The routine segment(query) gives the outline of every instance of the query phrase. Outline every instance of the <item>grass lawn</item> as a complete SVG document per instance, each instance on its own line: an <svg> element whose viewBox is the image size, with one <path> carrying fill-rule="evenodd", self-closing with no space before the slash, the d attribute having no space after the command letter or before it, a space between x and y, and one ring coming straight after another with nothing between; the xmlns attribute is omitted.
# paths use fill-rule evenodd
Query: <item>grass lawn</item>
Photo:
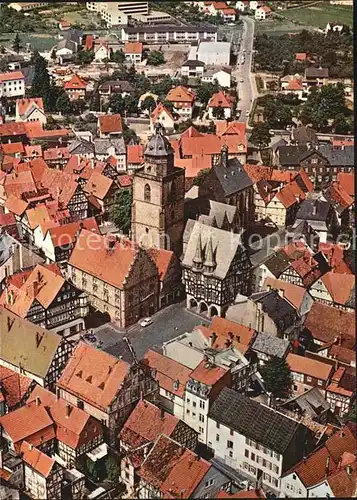
<svg viewBox="0 0 357 500"><path fill-rule="evenodd" d="M311 26L307 25L303 27L301 25L297 25L290 21L277 18L272 19L268 19L255 22L255 32L258 34L266 34L270 36L278 36L283 35L289 33L297 33L304 29L310 30Z"/></svg>
<svg viewBox="0 0 357 500"><path fill-rule="evenodd" d="M31 43L31 50L46 51L50 50L58 41L54 34L46 33L42 34L34 33L19 33L20 38L24 47L26 43ZM11 48L13 43L14 35L13 33L7 34L5 33L1 35L0 44L6 47Z"/></svg>
<svg viewBox="0 0 357 500"><path fill-rule="evenodd" d="M291 9L279 12L286 17L294 21L318 28L324 29L329 21L330 22L341 23L347 25L352 26L353 22L353 11L352 7L336 5L331 5L326 2L320 2L310 7Z"/></svg>

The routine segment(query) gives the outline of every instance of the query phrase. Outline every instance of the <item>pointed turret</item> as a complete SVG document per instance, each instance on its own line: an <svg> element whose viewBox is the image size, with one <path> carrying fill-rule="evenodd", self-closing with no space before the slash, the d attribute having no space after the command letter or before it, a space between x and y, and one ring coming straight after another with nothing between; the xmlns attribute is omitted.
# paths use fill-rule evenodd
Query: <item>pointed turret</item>
<svg viewBox="0 0 357 500"><path fill-rule="evenodd" d="M196 268L200 269L202 267L203 261L203 255L202 246L201 235L199 232L198 236L195 255L193 259L193 262Z"/></svg>
<svg viewBox="0 0 357 500"><path fill-rule="evenodd" d="M203 264L206 271L209 272L213 272L216 266L216 264L214 256L213 247L212 236L210 235L207 242L205 252L205 256Z"/></svg>

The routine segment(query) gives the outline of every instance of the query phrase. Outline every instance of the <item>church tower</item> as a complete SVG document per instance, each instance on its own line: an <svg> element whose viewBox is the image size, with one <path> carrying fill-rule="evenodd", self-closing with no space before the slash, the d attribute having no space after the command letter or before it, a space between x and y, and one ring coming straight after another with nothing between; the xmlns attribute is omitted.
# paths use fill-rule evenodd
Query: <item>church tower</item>
<svg viewBox="0 0 357 500"><path fill-rule="evenodd" d="M156 124L154 134L150 139L144 152L144 166L134 174L133 185L132 228L132 239L146 247L156 247L171 250L180 258L182 251L182 239L184 227L184 210L185 176L184 169L174 166L174 152L168 140L163 134L163 130L161 124Z"/></svg>

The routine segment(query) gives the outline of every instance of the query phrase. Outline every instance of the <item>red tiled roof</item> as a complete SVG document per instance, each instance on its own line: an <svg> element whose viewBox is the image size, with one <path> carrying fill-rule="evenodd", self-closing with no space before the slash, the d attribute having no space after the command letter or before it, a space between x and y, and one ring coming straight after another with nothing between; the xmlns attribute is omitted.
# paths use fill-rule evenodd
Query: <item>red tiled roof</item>
<svg viewBox="0 0 357 500"><path fill-rule="evenodd" d="M355 495L356 491L357 473L357 463L355 455L350 454L351 456L350 460L352 460L352 455L355 461L349 463L350 467L349 473L346 466L341 465L341 469L337 468L337 469L328 479L328 483L333 493L335 498L351 498Z"/></svg>
<svg viewBox="0 0 357 500"><path fill-rule="evenodd" d="M348 349L335 344L331 348L329 352L329 357L345 363L350 364L355 361L356 355L355 351L352 349Z"/></svg>
<svg viewBox="0 0 357 500"><path fill-rule="evenodd" d="M75 242L76 234L80 231L82 227L87 230L93 232L100 234L99 228L95 218L91 217L92 218L83 219L80 221L73 222L50 228L48 232L51 238L54 247L58 247L74 243Z"/></svg>
<svg viewBox="0 0 357 500"><path fill-rule="evenodd" d="M14 213L0 213L0 226L3 227L10 226L16 224L16 220L13 214Z"/></svg>
<svg viewBox="0 0 357 500"><path fill-rule="evenodd" d="M267 277L264 282L264 288L268 290L270 286L272 290L273 289L282 290L284 291L284 296L298 311L302 305L305 296L307 292L304 287L298 286L288 282L282 281L278 279Z"/></svg>
<svg viewBox="0 0 357 500"><path fill-rule="evenodd" d="M173 120L173 117L171 113L162 103L158 103L156 107L151 114L151 117L154 124L163 111L164 112Z"/></svg>
<svg viewBox="0 0 357 500"><path fill-rule="evenodd" d="M201 137L205 135L197 130L194 126L189 126L185 131L181 133L180 137Z"/></svg>
<svg viewBox="0 0 357 500"><path fill-rule="evenodd" d="M247 137L246 136L246 124L242 122L232 121L233 122L228 122L225 120L218 120L215 122L216 126L216 133L218 136L229 135L239 135L243 138Z"/></svg>
<svg viewBox="0 0 357 500"><path fill-rule="evenodd" d="M355 195L354 180L354 172L347 173L343 172L339 172L337 175L337 181L342 188L352 197L356 196Z"/></svg>
<svg viewBox="0 0 357 500"><path fill-rule="evenodd" d="M203 359L199 364L191 373L190 378L191 378L209 386L213 386L227 374L228 370L222 368L208 363Z"/></svg>
<svg viewBox="0 0 357 500"><path fill-rule="evenodd" d="M160 281L162 281L166 278L166 274L171 263L175 257L173 251L153 247L148 250L149 254L154 261L158 269L159 273Z"/></svg>
<svg viewBox="0 0 357 500"><path fill-rule="evenodd" d="M166 412L162 412L162 410L148 401L140 400L125 423L118 436L120 441L126 445L134 448L142 445L146 443L153 443L162 434L167 436L171 436L180 421L178 418Z"/></svg>
<svg viewBox="0 0 357 500"><path fill-rule="evenodd" d="M209 328L210 334L213 332L217 334L217 339L214 345L218 347L218 348L222 348L229 337L229 334L232 333L234 338L233 339L233 346L236 342L242 344L248 346L250 345L255 334L255 331L252 329L221 317L215 316L212 321Z"/></svg>
<svg viewBox="0 0 357 500"><path fill-rule="evenodd" d="M100 132L105 134L122 132L123 131L122 124L122 119L120 114L115 114L111 115L103 115L99 116L98 120L98 124Z"/></svg>
<svg viewBox="0 0 357 500"><path fill-rule="evenodd" d="M315 301L307 315L303 326L308 330L315 339L324 343L329 342L342 334L342 346L348 348L353 348L355 344L355 316L354 312L348 312Z"/></svg>
<svg viewBox="0 0 357 500"><path fill-rule="evenodd" d="M287 86L286 85L285 90L303 90L304 88L302 84L302 79L292 78L289 82Z"/></svg>
<svg viewBox="0 0 357 500"><path fill-rule="evenodd" d="M183 399L186 382L190 379L190 374L192 370L174 360L152 350L148 350L144 356L144 363L148 364L150 368L156 370L156 375L155 377L158 382L160 387L173 394ZM177 385L174 383L177 381Z"/></svg>
<svg viewBox="0 0 357 500"><path fill-rule="evenodd" d="M236 14L236 10L233 8L225 8L221 9L223 14L226 15L232 15Z"/></svg>
<svg viewBox="0 0 357 500"><path fill-rule="evenodd" d="M133 164L138 165L142 164L144 160L144 156L143 155L144 149L143 145L139 144L140 145L128 145L127 148L127 163L129 164Z"/></svg>
<svg viewBox="0 0 357 500"><path fill-rule="evenodd" d="M87 83L80 77L76 74L74 74L70 80L64 83L63 87L67 90L72 90L77 89L86 90L87 86Z"/></svg>
<svg viewBox="0 0 357 500"><path fill-rule="evenodd" d="M214 94L213 94L208 103L208 107L209 107L232 108L234 103L234 98L233 97L229 95L224 93L223 91L220 91Z"/></svg>
<svg viewBox="0 0 357 500"><path fill-rule="evenodd" d="M108 252L108 238L104 236L100 236L86 230L82 230L69 260L69 264L118 288L122 288L123 282L127 276L137 254L137 246L132 242L127 239L127 244L115 242L112 251Z"/></svg>
<svg viewBox="0 0 357 500"><path fill-rule="evenodd" d="M140 42L128 42L124 44L124 53L127 54L142 54L143 50L143 44Z"/></svg>
<svg viewBox="0 0 357 500"><path fill-rule="evenodd" d="M139 475L142 480L151 485L156 489L159 489L165 498L179 498L184 490L184 498L189 498L210 468L211 464L197 455L193 452L184 448L174 441L165 436L160 436L145 460L139 471Z"/></svg>
<svg viewBox="0 0 357 500"><path fill-rule="evenodd" d="M295 60L300 61L305 61L307 58L307 54L305 53L296 53L295 56Z"/></svg>
<svg viewBox="0 0 357 500"><path fill-rule="evenodd" d="M330 271L322 276L321 280L327 289L331 297L336 304L345 305L350 298L355 285L355 275L351 274L339 274L339 273Z"/></svg>
<svg viewBox="0 0 357 500"><path fill-rule="evenodd" d="M211 156L207 155L196 155L191 158L183 158L183 159L175 157L175 167L185 168L185 178L188 179L196 178L198 174L201 170L211 168L212 164Z"/></svg>
<svg viewBox="0 0 357 500"><path fill-rule="evenodd" d="M132 176L127 175L123 174L125 175L119 175L117 179L117 182L119 186L123 188L127 188L131 187L133 183Z"/></svg>
<svg viewBox="0 0 357 500"><path fill-rule="evenodd" d="M54 438L55 434L52 420L44 407L36 406L30 406L26 405L0 417L0 424L14 443L18 443L26 440L36 446L37 443L41 443L41 436L43 436L43 443Z"/></svg>
<svg viewBox="0 0 357 500"><path fill-rule="evenodd" d="M44 111L44 107L43 100L40 96L35 98L26 98L17 99L16 101L16 105L18 113L20 116L24 115L31 106L34 106L38 108L43 111Z"/></svg>
<svg viewBox="0 0 357 500"><path fill-rule="evenodd" d="M94 170L92 174L85 185L83 189L87 195L91 195L100 200L104 200L105 197L108 193L113 184L113 180L95 171Z"/></svg>
<svg viewBox="0 0 357 500"><path fill-rule="evenodd" d="M21 317L25 318L31 306L36 299L46 310L52 303L64 285L65 281L61 274L54 272L47 267L37 264L25 281L23 283L20 289L15 291L14 298L12 304L8 299L8 291L5 290L0 297L0 303L9 310Z"/></svg>
<svg viewBox="0 0 357 500"><path fill-rule="evenodd" d="M283 475L284 478L289 474L296 473L306 488L316 485L326 477L326 471L328 476L335 471L344 452L355 453L356 443L355 437L349 427L345 426L340 430L336 431L324 444L310 454L307 458L302 460ZM328 463L328 472L327 470Z"/></svg>
<svg viewBox="0 0 357 500"><path fill-rule="evenodd" d="M11 409L13 407L21 403L27 392L32 384L33 380L6 367L0 365L0 382L1 388L4 393L7 406Z"/></svg>
<svg viewBox="0 0 357 500"><path fill-rule="evenodd" d="M0 148L4 154L9 155L15 154L18 153L24 153L24 146L21 142L17 142L15 143L10 143L1 145Z"/></svg>
<svg viewBox="0 0 357 500"><path fill-rule="evenodd" d="M70 359L65 368L57 384L58 387L82 399L97 408L106 410L113 400L130 369L130 365L124 361L84 343L80 342L75 348ZM105 264L99 260L99 264L104 267Z"/></svg>
<svg viewBox="0 0 357 500"><path fill-rule="evenodd" d="M44 150L43 156L45 161L51 160L62 159L68 159L70 158L70 154L68 150L68 147L57 147L55 148L50 148L45 151Z"/></svg>
<svg viewBox="0 0 357 500"><path fill-rule="evenodd" d="M102 428L100 423L96 421L86 412L70 404L62 398L58 398L55 394L37 385L31 394L28 400L28 404L45 406L56 425L56 435L57 439L71 448L75 449L90 441L94 438L102 434Z"/></svg>
<svg viewBox="0 0 357 500"><path fill-rule="evenodd" d="M330 377L333 370L332 366L321 361L321 362L311 358L309 358L291 353L289 353L286 359L287 364L292 372L301 374L323 380L324 381L328 381Z"/></svg>
<svg viewBox="0 0 357 500"><path fill-rule="evenodd" d="M7 123L0 124L0 137L5 136L27 135L26 127L24 122L5 122Z"/></svg>
<svg viewBox="0 0 357 500"><path fill-rule="evenodd" d="M42 154L42 149L41 145L29 145L25 146L25 152L23 156L26 157L42 157L43 153Z"/></svg>
<svg viewBox="0 0 357 500"><path fill-rule="evenodd" d="M14 80L24 79L24 76L22 72L20 71L14 71L12 72L0 73L0 81L2 82Z"/></svg>
<svg viewBox="0 0 357 500"><path fill-rule="evenodd" d="M184 102L193 103L196 97L196 95L191 91L185 87L180 85L170 90L167 95L166 99L170 102Z"/></svg>
<svg viewBox="0 0 357 500"><path fill-rule="evenodd" d="M5 208L14 214L20 216L25 212L28 207L28 203L21 199L11 194L7 199L5 203Z"/></svg>
<svg viewBox="0 0 357 500"><path fill-rule="evenodd" d="M329 186L326 191L331 199L343 210L348 208L354 203L354 198L348 194L348 192L344 189L340 183L336 182L332 182Z"/></svg>
<svg viewBox="0 0 357 500"><path fill-rule="evenodd" d="M47 478L51 472L53 467L56 461L47 455L31 445L28 442L24 441L21 446L19 450L21 455L24 462L38 473Z"/></svg>
<svg viewBox="0 0 357 500"><path fill-rule="evenodd" d="M85 50L92 50L94 43L94 36L90 34L88 34L86 35L85 44Z"/></svg>

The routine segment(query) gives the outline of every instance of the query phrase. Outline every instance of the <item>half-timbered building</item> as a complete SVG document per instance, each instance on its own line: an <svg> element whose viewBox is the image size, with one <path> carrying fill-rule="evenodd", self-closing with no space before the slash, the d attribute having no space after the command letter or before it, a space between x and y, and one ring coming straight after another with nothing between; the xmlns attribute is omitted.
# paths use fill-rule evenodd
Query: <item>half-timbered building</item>
<svg viewBox="0 0 357 500"><path fill-rule="evenodd" d="M125 421L142 396L154 401L158 394L158 385L152 376L150 368L145 364L135 360L130 364L84 343L80 342L77 346L60 379L57 384L60 390L61 397L71 404L83 410L101 422L105 428L105 437L112 444L116 443L118 434Z"/></svg>
<svg viewBox="0 0 357 500"><path fill-rule="evenodd" d="M187 299L187 308L196 310L200 313L208 312L209 316L219 315L223 316L229 305L233 303L237 294L248 295L250 265L248 256L242 244L240 235L218 229L198 222L187 221L184 237L187 243L182 262L183 276Z"/></svg>
<svg viewBox="0 0 357 500"><path fill-rule="evenodd" d="M39 265L30 270L18 273L9 278L8 285L0 297L0 305L18 315L42 327L56 332L63 336L79 338L79 334L84 328L84 319L88 313L88 296L74 285L63 278L57 265L53 264L45 266Z"/></svg>

